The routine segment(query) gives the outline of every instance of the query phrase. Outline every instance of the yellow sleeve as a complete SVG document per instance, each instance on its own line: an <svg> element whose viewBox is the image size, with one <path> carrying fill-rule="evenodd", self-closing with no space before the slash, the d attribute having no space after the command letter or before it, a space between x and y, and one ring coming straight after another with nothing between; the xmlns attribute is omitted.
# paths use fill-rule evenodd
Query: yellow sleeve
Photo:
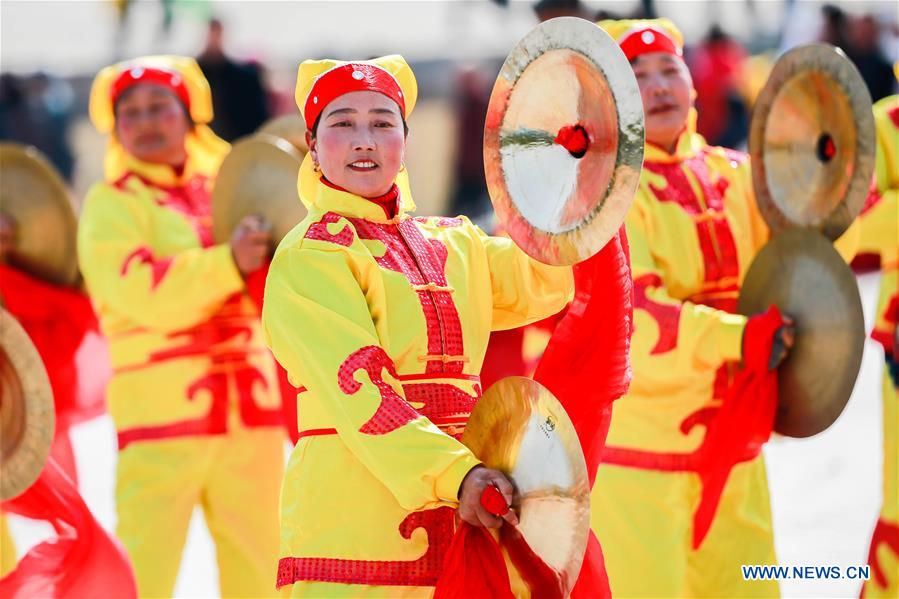
<svg viewBox="0 0 899 599"><path fill-rule="evenodd" d="M877 138L876 151L875 184L871 194L876 194L875 202L857 218L861 228L861 251L890 256L895 256L898 244L896 224L899 220L899 129L890 118L889 109L894 106L899 111L899 99L891 97L876 103L875 108L875 118Z"/></svg>
<svg viewBox="0 0 899 599"><path fill-rule="evenodd" d="M671 297L665 288L662 270L657 267L650 245L652 233L640 205L636 202L629 211L626 222L634 282L635 298L634 304L635 332L631 348L631 357L635 373L632 385L636 388L644 385L657 391L666 386L675 386L688 381L696 370L716 369L725 361L742 359L742 337L747 318L687 301L681 301Z"/></svg>
<svg viewBox="0 0 899 599"><path fill-rule="evenodd" d="M405 402L403 389L395 377L394 365L381 346L363 290L354 274L355 259L351 251L297 247L284 248L283 243L270 268L266 284L263 318L263 328L267 343L282 366L286 368L292 382L307 387L302 401L315 401L322 412L327 414L342 442L395 497L400 505L411 512L438 504L456 505L459 487L466 474L480 462L464 445L444 433Z"/></svg>
<svg viewBox="0 0 899 599"><path fill-rule="evenodd" d="M228 245L190 249L170 255L158 255L153 252L149 240L166 233L150 231L141 210L140 199L131 194L121 192L105 184L97 184L89 191L79 223L77 248L80 267L92 298L146 328L172 330L190 327L211 317L228 297L244 288L244 283L235 265Z"/></svg>
<svg viewBox="0 0 899 599"><path fill-rule="evenodd" d="M535 260L526 254L509 238L488 236L479 231L485 248L491 280L493 299L493 317L492 330L506 330L526 325L559 313L572 298L574 288L572 268L565 266L550 266Z"/></svg>

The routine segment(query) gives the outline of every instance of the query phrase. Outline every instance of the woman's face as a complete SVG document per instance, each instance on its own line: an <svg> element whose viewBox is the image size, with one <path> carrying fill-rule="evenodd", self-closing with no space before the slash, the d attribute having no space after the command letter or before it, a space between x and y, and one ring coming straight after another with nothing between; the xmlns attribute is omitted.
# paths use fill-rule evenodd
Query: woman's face
<svg viewBox="0 0 899 599"><path fill-rule="evenodd" d="M137 84L123 92L116 103L115 112L115 122L116 134L125 151L142 161L177 166L182 165L186 161L185 139L191 125L183 105L174 93L162 86L147 83Z"/></svg>
<svg viewBox="0 0 899 599"><path fill-rule="evenodd" d="M672 151L681 133L686 126L688 116L693 103L693 83L688 69L683 60L670 54L661 52L642 54L633 60L632 65L641 93L645 118L645 132L647 141Z"/></svg>
<svg viewBox="0 0 899 599"><path fill-rule="evenodd" d="M313 160L320 166L323 175L332 183L354 194L364 197L375 197L387 193L392 187L403 162L405 143L404 123L398 105L383 94L372 91L358 91L345 94L329 103L321 114L315 137L307 140Z"/></svg>

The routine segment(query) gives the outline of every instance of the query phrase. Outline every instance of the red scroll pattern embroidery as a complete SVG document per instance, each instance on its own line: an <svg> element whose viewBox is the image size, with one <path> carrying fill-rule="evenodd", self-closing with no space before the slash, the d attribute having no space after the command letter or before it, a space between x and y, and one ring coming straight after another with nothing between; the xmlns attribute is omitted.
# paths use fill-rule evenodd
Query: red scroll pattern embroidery
<svg viewBox="0 0 899 599"><path fill-rule="evenodd" d="M392 377L397 378L397 373L393 362L383 349L377 346L366 346L350 355L338 369L338 385L345 394L352 395L359 391L362 385L354 376L357 371L364 370L372 383L376 386L380 394L381 401L374 415L360 427L359 432L371 435L381 435L389 433L416 419L420 415L382 378L382 372L385 368Z"/></svg>
<svg viewBox="0 0 899 599"><path fill-rule="evenodd" d="M679 164L646 163L645 168L665 178L667 186L661 189L650 183L649 187L660 202L673 202L677 204L693 217L704 262L704 278L707 288L713 288L717 291L736 291L736 279L739 273L735 241L725 216L723 198L730 183L722 176L713 183L706 160L706 154L702 153ZM695 177L703 197L698 198L687 176L686 170L691 171ZM710 218L695 218L706 215Z"/></svg>
<svg viewBox="0 0 899 599"><path fill-rule="evenodd" d="M425 529L429 547L421 557L413 561L397 561L355 560L334 558L292 557L280 558L276 586L280 587L300 581L312 581L351 584L397 586L435 586L454 531L453 510L447 506L435 509L410 513L399 526L399 534L408 541L416 529Z"/></svg>
<svg viewBox="0 0 899 599"><path fill-rule="evenodd" d="M333 212L329 212L324 215L320 221L311 225L303 238L331 242L348 248L352 244L353 238L353 234L348 225L344 225L339 233L335 235L330 233L327 225L339 222L343 217Z"/></svg>
<svg viewBox="0 0 899 599"><path fill-rule="evenodd" d="M886 564L883 564L878 555L878 550L882 547L888 548L894 556L899 556L899 525L887 521L881 518L878 521L874 530L868 556L868 562L873 572L873 583L882 589L886 589L889 581L886 576L885 569Z"/></svg>
<svg viewBox="0 0 899 599"><path fill-rule="evenodd" d="M694 218L694 223L704 263L704 284L702 290L688 299L695 303L705 305L732 313L736 311L738 286L739 266L735 241L724 212L724 195L729 185L727 178L719 177L714 183L706 161L707 153L701 153L679 164L645 163L647 169L666 178L667 186L663 188L650 184L650 188L660 202L675 202ZM731 365L726 364L717 371L713 388L713 399L723 399L733 374ZM693 174L703 197L697 196L687 176L687 169ZM740 154L731 152L726 155L732 162L744 158Z"/></svg>
<svg viewBox="0 0 899 599"><path fill-rule="evenodd" d="M379 224L362 219L350 218L360 239L380 241L386 250L383 256L374 258L381 267L404 275L411 285L424 286L430 283L438 287L447 287L445 268L447 257L447 248L437 240L425 238L412 219L403 220L399 225ZM462 331L459 315L450 292L446 290L416 290L426 323L429 355L437 358L445 356L462 358L464 350ZM426 373L461 373L464 363L461 359L453 360L434 359L427 362Z"/></svg>
<svg viewBox="0 0 899 599"><path fill-rule="evenodd" d="M140 180L143 184L160 192L160 197L154 198L157 204L177 212L185 218L195 231L202 247L211 247L214 243L212 228L211 196L208 187L209 178L198 174L182 185L174 186L165 186L157 184L142 176L132 173L128 173L113 184L119 189L125 190L130 179L135 178Z"/></svg>
<svg viewBox="0 0 899 599"><path fill-rule="evenodd" d="M129 254L124 260L120 270L120 277L126 277L134 261L143 264L149 264L151 267L151 291L155 290L166 275L172 263L172 258L155 259L150 248L145 246L141 246Z"/></svg>
<svg viewBox="0 0 899 599"><path fill-rule="evenodd" d="M655 345L650 352L651 355L663 354L677 347L679 321L682 307L678 304L665 304L656 302L647 296L648 288L662 286L662 279L656 274L647 274L634 279L634 307L645 311L656 321L659 331L659 336Z"/></svg>

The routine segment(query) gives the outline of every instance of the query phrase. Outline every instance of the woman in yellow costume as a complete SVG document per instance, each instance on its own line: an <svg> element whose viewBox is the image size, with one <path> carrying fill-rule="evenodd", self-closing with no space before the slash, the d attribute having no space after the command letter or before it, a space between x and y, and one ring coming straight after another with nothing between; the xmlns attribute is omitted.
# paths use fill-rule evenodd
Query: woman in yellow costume
<svg viewBox="0 0 899 599"><path fill-rule="evenodd" d="M694 89L682 56L683 36L668 19L648 21L604 21L599 24L616 39L634 69L644 105L646 141L644 165L638 192L626 220L635 290L634 329L631 350L633 377L629 393L614 404L610 430L592 495L592 525L602 543L613 596L777 596L777 581L743 582L740 564L776 564L765 468L759 443L742 449L718 497L706 484L700 457L711 452L705 446L746 345L763 333L745 317L735 314L740 282L759 247L768 239L768 231L756 208L746 154L708 145L695 131ZM767 331L773 365L782 359L791 340L789 325Z"/></svg>
<svg viewBox="0 0 899 599"><path fill-rule="evenodd" d="M899 365L897 361L897 321L899 317L899 272L896 267L899 256L899 96L890 96L875 104L874 111L877 134L876 178L868 204L860 217L861 231L860 253L879 254L882 274L875 326L871 336L884 346L886 362L883 377L883 431L884 437L882 509L872 537L868 562L871 567L871 576L864 586L864 597L899 597L899 479L899 397Z"/></svg>
<svg viewBox="0 0 899 599"><path fill-rule="evenodd" d="M478 503L483 490L492 483L510 500L512 487L501 473L485 468L458 439L481 392L478 376L490 331L520 326L558 312L572 294L572 269L546 266L532 261L509 240L486 236L465 218L410 217L413 204L403 163L407 119L415 104L418 89L412 70L399 55L364 62L306 61L299 66L296 100L307 125L309 150L300 172L299 193L310 214L279 244L267 278L263 323L270 347L300 391L298 398L299 441L289 461L281 496L281 547L277 585L289 596L392 596L427 597L433 593L454 528L454 513L473 525L496 527L502 522Z"/></svg>
<svg viewBox="0 0 899 599"><path fill-rule="evenodd" d="M227 245L212 242L209 193L220 162L229 147L204 125L213 117L208 84L192 58L146 57L102 69L93 83L89 113L98 131L110 134L103 181L88 192L79 226L78 253L81 269L109 343L113 374L108 390L109 410L117 429L119 450L116 491L119 535L133 562L141 596L172 596L188 526L194 507L201 504L216 547L221 594L225 596L262 596L274 593L271 582L277 559L277 499L283 464L283 438L273 360L263 343L258 310L245 292L244 277L264 264L267 236L245 220Z"/></svg>

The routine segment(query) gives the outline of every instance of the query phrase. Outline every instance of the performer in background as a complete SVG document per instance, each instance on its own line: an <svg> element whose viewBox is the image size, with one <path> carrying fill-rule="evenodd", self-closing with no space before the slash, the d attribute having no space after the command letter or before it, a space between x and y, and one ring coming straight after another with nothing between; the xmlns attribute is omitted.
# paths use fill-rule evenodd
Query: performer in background
<svg viewBox="0 0 899 599"><path fill-rule="evenodd" d="M863 592L864 597L896 597L899 593L899 484L899 444L899 406L897 398L899 391L899 366L897 362L897 322L899 318L899 275L896 270L899 257L899 96L890 96L874 104L874 111L877 134L876 176L867 206L859 218L861 229L860 254L879 254L882 273L881 284L874 329L871 336L883 346L885 357L883 380L883 426L884 444L883 467L883 501L880 515L872 537L868 562L871 567L871 577L865 584Z"/></svg>
<svg viewBox="0 0 899 599"><path fill-rule="evenodd" d="M267 256L268 235L247 218L236 230L229 244L212 245L209 190L228 146L205 126L213 116L208 85L192 58L146 57L104 68L93 81L89 113L98 131L110 134L105 164L105 181L94 185L88 193L78 231L78 254L82 272L109 342L113 375L108 391L109 409L118 433L117 499L118 535L131 555L141 596L171 596L193 507L202 506L216 549L222 596L264 596L272 593L277 551L277 498L283 465L283 436L274 366L262 341L258 310L245 292L244 278L262 266Z"/></svg>
<svg viewBox="0 0 899 599"><path fill-rule="evenodd" d="M55 409L55 424L51 455L58 467L77 489L78 480L75 457L70 438L72 426L101 414L104 408L104 389L108 376L105 348L99 333L97 320L87 296L78 288L74 246L76 219L63 179L43 156L34 148L5 143L0 145L0 176L3 180L3 203L0 214L0 303L24 329L39 354L49 377ZM4 516L0 514L0 576L15 566L16 553ZM49 244L42 237L49 229L60 238ZM41 246L45 251L38 257L31 253ZM72 246L59 251L67 242Z"/></svg>
<svg viewBox="0 0 899 599"><path fill-rule="evenodd" d="M307 61L299 66L296 100L307 126L308 153L300 170L299 192L310 213L281 243L272 262L266 286L263 321L268 343L295 385L302 387L297 399L300 439L290 458L281 494L281 553L277 584L293 596L432 596L454 528L455 512L472 525L496 527L502 523L478 502L486 485L496 485L509 503L513 489L502 473L485 468L458 439L482 390L478 376L490 331L520 326L558 312L572 296L571 268L546 266L527 257L511 240L486 236L466 218L410 217L414 207L403 162L408 118L415 105L418 87L411 69L399 55L361 62Z"/></svg>
<svg viewBox="0 0 899 599"><path fill-rule="evenodd" d="M749 318L735 314L741 279L755 254L768 238L768 230L756 208L746 154L708 145L696 131L695 92L683 57L683 36L669 20L604 21L599 24L617 41L632 65L641 93L645 116L646 147L640 186L626 221L634 281L634 332L631 357L634 374L629 393L614 405L610 430L591 499L592 525L602 543L613 596L777 596L777 581L744 582L739 564L776 564L765 468L759 444L745 446L719 497L703 481L703 450L746 347L772 346L771 366L783 360L792 341L791 327L770 314ZM695 519L698 504L713 508Z"/></svg>

